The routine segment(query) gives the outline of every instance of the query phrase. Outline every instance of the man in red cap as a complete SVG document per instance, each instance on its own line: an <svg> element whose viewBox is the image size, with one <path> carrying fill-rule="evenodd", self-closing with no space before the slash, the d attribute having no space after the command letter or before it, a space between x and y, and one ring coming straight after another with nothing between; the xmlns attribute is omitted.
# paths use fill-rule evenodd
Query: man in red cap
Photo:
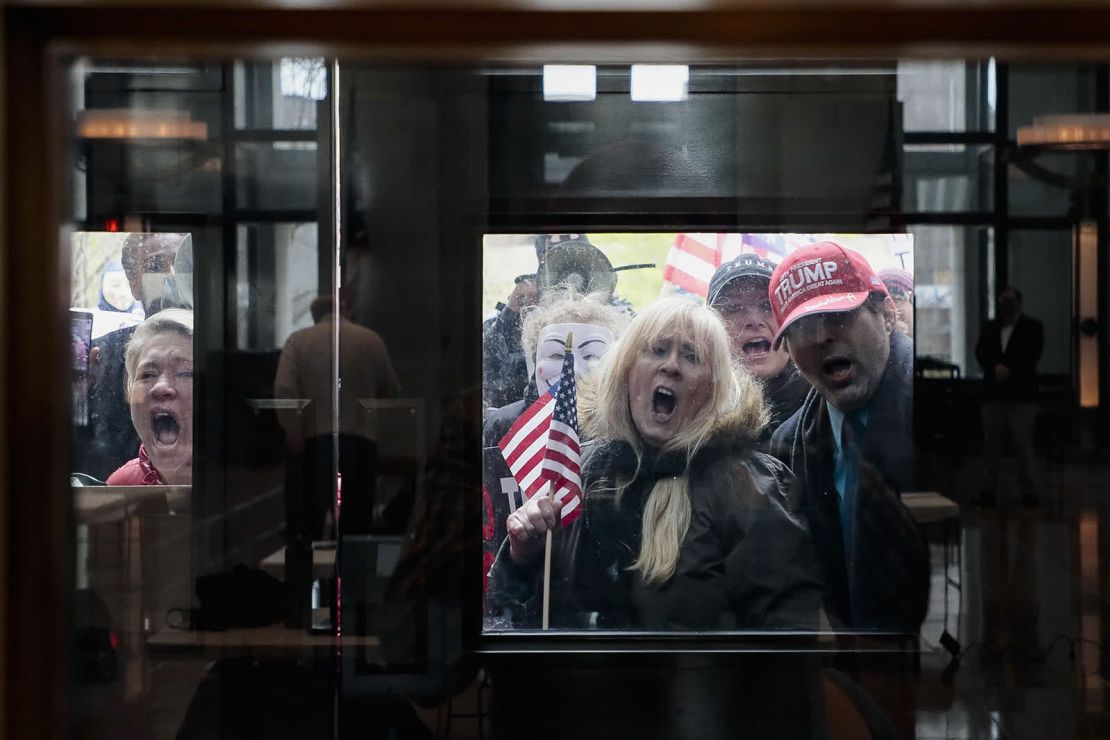
<svg viewBox="0 0 1110 740"><path fill-rule="evenodd" d="M820 242L794 251L777 266L769 285L769 298L779 326L772 345L784 344L799 371L813 387L800 408L773 434L770 451L793 469L804 489L798 506L807 517L818 550L828 589L826 608L835 627L917 632L927 609L929 582L928 550L911 515L898 496L913 487L913 343L896 329L895 307L884 284L861 255L831 242Z"/></svg>

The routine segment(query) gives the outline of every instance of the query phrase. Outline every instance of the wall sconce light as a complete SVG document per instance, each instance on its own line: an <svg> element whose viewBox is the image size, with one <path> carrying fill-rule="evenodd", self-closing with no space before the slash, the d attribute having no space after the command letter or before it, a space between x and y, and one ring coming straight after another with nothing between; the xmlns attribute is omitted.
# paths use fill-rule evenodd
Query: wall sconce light
<svg viewBox="0 0 1110 740"><path fill-rule="evenodd" d="M1082 221L1075 227L1075 270L1074 287L1075 313L1078 323L1077 370L1078 377L1079 403L1081 408L1098 408L1100 398L1099 378L1098 315L1098 233L1096 221Z"/></svg>
<svg viewBox="0 0 1110 740"><path fill-rule="evenodd" d="M1019 146L1041 146L1054 149L1103 149L1110 148L1110 114L1071 114L1034 117L1032 125L1019 127L1017 131L1017 142Z"/></svg>
<svg viewBox="0 0 1110 740"><path fill-rule="evenodd" d="M77 136L84 139L112 139L125 140L148 139L184 139L207 140L207 124L201 121L193 121L188 111L168 110L97 109L87 109L77 112L75 125Z"/></svg>

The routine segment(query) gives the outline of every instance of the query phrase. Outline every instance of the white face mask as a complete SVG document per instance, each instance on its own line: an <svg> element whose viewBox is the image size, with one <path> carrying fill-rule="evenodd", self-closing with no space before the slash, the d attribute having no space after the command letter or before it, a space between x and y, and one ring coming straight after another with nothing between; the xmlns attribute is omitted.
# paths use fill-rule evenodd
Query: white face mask
<svg viewBox="0 0 1110 740"><path fill-rule="evenodd" d="M567 335L573 333L576 378L581 379L598 366L602 357L615 341L615 335L609 328L592 324L564 323L547 325L539 332L535 362L535 377L537 388L540 394L545 393L558 379L562 370Z"/></svg>

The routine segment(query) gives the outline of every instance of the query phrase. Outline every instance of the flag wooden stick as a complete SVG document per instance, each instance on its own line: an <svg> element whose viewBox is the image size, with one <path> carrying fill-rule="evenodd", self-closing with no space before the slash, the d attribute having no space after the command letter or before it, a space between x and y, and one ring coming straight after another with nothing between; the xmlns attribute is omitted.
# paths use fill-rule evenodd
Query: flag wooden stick
<svg viewBox="0 0 1110 740"><path fill-rule="evenodd" d="M550 605L550 576L552 544L552 530L548 529L546 536L544 562L543 597L542 629L546 631L549 627Z"/></svg>
<svg viewBox="0 0 1110 740"><path fill-rule="evenodd" d="M550 579L552 544L552 529L547 529L545 544L543 588L542 629L546 631L549 627L550 607ZM568 332L565 345L565 353L573 353L573 332ZM552 481L547 494L554 506L559 506L555 498L555 486Z"/></svg>

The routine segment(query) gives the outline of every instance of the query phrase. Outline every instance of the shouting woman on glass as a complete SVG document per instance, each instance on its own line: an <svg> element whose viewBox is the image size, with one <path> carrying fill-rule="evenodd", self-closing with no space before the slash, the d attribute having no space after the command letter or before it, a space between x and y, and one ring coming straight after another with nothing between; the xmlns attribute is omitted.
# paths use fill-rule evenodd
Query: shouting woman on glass
<svg viewBox="0 0 1110 740"><path fill-rule="evenodd" d="M137 456L123 465L108 478L108 485L187 485L191 483L192 457L193 341L193 312L181 309L166 309L145 320L134 332L125 351L126 393L130 406L132 422L140 440Z"/></svg>
<svg viewBox="0 0 1110 740"><path fill-rule="evenodd" d="M779 461L756 451L755 439L768 418L757 381L731 360L727 333L714 311L686 300L667 299L648 307L629 327L579 394L583 447L584 514L561 528L557 509L545 496L535 496L508 518L508 534L491 572L492 606L512 613L514 628L537 627L542 608L545 537L553 529L549 608L552 626L561 628L646 629L719 629L816 628L821 595L812 544L804 524L789 512L798 481Z"/></svg>

